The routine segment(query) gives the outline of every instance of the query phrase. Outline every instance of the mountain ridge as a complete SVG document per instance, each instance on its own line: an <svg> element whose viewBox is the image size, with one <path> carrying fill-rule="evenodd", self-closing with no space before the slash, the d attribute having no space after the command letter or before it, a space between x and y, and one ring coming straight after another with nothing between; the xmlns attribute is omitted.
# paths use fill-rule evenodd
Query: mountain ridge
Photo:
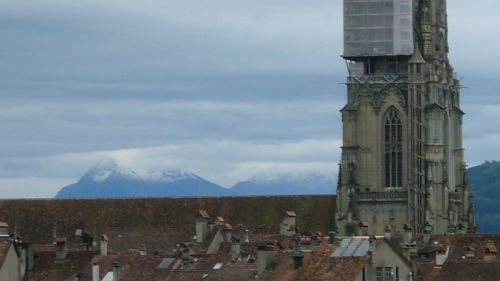
<svg viewBox="0 0 500 281"><path fill-rule="evenodd" d="M246 180L238 182L230 188L226 188L203 178L193 173L176 169L155 171L138 172L132 169L120 167L114 163L104 163L93 167L75 183L61 188L54 198L67 198L120 198L143 197L170 197L199 196L243 196L276 195L309 195L334 194L336 186L335 175L316 172L300 172L260 173Z"/></svg>

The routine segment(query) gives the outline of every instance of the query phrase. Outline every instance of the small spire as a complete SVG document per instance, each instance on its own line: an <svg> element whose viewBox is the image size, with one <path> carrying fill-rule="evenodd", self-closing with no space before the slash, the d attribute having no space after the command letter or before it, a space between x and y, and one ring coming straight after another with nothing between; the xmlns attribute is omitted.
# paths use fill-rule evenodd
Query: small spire
<svg viewBox="0 0 500 281"><path fill-rule="evenodd" d="M419 50L418 46L415 46L413 55L412 56L409 61L410 64L425 64L426 62L421 54L420 50Z"/></svg>

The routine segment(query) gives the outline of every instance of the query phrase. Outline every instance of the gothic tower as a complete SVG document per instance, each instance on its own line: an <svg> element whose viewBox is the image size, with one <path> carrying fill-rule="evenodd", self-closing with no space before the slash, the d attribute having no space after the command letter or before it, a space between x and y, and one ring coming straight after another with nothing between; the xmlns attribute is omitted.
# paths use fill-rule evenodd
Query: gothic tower
<svg viewBox="0 0 500 281"><path fill-rule="evenodd" d="M339 181L337 191L337 204L336 223L341 234L356 234L361 226L371 234L382 234L388 226L394 231L400 231L404 225L412 225L415 233L431 232L440 234L474 232L476 228L474 210L467 183L462 140L462 119L464 114L460 108L460 85L448 60L448 32L446 8L446 0L344 0L344 57L348 69L347 88L347 105L342 109L343 135L342 157L339 166Z"/></svg>

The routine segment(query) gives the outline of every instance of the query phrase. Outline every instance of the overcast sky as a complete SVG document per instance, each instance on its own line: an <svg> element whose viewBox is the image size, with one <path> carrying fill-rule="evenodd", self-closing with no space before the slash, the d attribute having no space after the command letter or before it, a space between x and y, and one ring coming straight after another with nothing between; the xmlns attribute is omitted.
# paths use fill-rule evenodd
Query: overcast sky
<svg viewBox="0 0 500 281"><path fill-rule="evenodd" d="M52 197L60 187L73 182L98 162L112 160L135 169L185 169L227 187L262 171L318 171L335 173L340 152L341 126L339 110L345 103L345 65L340 56L342 49L342 1L338 0L174 0L107 0L46 0L42 1L0 0L0 197ZM449 0L450 54L452 63L462 80L462 106L465 112L464 140L468 165L475 165L487 160L500 160L500 124L493 121L500 118L500 74L498 70L500 43L500 2L496 0L467 1Z"/></svg>

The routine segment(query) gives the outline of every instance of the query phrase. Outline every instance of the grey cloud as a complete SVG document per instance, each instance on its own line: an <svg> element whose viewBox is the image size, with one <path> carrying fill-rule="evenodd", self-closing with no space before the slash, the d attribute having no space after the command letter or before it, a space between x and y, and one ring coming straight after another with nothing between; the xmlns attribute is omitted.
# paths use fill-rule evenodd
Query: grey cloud
<svg viewBox="0 0 500 281"><path fill-rule="evenodd" d="M267 0L161 1L116 0L104 1L88 0L0 1L0 62L0 177L77 177L100 158L122 157L145 166L176 166L190 168L212 179L227 183L265 169L298 169L336 166L341 128L339 110L345 102L345 65L340 56L342 49L342 2L326 0ZM482 121L498 119L499 82L496 63L500 46L497 12L500 8L498 0L486 0L472 5L466 0L448 1L450 32L451 61L460 77L464 77L462 103L466 112L464 132L467 158L474 164L492 156L491 151L498 151L497 139L498 125ZM306 153L293 152L287 160L272 150L277 148L285 154L294 148L289 143L308 143ZM227 156L227 150L239 152ZM260 154L259 150L269 153L268 157ZM277 146L268 151L266 145Z"/></svg>

